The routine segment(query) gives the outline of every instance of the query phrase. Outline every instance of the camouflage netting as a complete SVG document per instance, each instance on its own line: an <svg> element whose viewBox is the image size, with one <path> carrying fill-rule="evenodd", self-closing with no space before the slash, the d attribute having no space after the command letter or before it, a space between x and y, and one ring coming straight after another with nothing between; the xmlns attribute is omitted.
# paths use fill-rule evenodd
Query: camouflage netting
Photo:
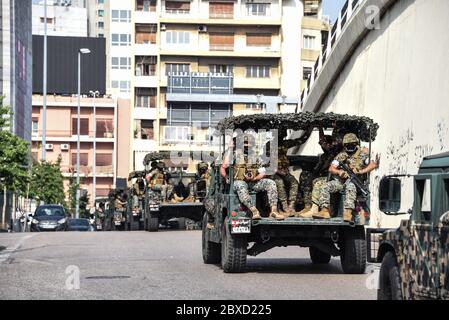
<svg viewBox="0 0 449 320"><path fill-rule="evenodd" d="M145 171L132 171L129 175L128 180L130 180L134 178L144 177L145 175Z"/></svg>
<svg viewBox="0 0 449 320"><path fill-rule="evenodd" d="M146 154L143 161L143 165L148 165L153 161L168 159L169 159L170 155L170 153L168 152L151 152L147 154Z"/></svg>
<svg viewBox="0 0 449 320"><path fill-rule="evenodd" d="M266 114L244 115L226 118L220 121L217 127L219 131L223 132L227 129L233 130L238 129L246 130L251 128L254 129L291 129L295 131L301 130L305 130L312 127L335 128L334 130L342 134L349 132L353 132L363 141L374 141L376 137L379 125L370 118L362 116L358 116L342 114L328 113L322 113L302 112L300 113L272 114Z"/></svg>

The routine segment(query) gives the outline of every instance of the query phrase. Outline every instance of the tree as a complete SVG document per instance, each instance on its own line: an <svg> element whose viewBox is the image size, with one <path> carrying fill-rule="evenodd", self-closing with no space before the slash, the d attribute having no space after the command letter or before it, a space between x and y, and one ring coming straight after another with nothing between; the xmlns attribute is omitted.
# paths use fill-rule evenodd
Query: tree
<svg viewBox="0 0 449 320"><path fill-rule="evenodd" d="M30 197L48 204L49 203L60 204L65 205L64 185L63 184L64 178L61 172L61 158L60 156L56 162L50 162L44 161L40 162L34 161L32 166L30 188Z"/></svg>
<svg viewBox="0 0 449 320"><path fill-rule="evenodd" d="M74 216L76 212L76 194L79 187L79 186L76 182L75 176L74 178L73 175L70 179L69 192L68 190L69 198L69 212ZM89 198L87 192L83 192L83 190L80 190L80 198L79 202L80 214L80 218L89 218L90 213L88 209L87 208L89 202Z"/></svg>

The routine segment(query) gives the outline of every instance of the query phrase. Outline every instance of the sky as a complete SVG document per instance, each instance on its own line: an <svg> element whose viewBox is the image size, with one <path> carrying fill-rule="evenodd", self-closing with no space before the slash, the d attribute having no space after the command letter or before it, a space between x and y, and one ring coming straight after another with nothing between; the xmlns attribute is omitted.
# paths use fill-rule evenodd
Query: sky
<svg viewBox="0 0 449 320"><path fill-rule="evenodd" d="M330 16L331 22L335 22L338 16L339 12L343 6L345 2L345 0L323 0L323 15L326 15Z"/></svg>

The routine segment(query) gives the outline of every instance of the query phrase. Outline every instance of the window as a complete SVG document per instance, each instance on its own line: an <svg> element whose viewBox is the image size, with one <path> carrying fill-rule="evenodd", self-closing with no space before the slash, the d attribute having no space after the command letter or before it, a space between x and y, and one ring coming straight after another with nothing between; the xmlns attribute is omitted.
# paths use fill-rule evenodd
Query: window
<svg viewBox="0 0 449 320"><path fill-rule="evenodd" d="M136 56L135 60L136 62L135 71L135 75L138 76L154 76L156 73L156 60L157 58L153 56Z"/></svg>
<svg viewBox="0 0 449 320"><path fill-rule="evenodd" d="M100 38L104 38L104 34L102 33L98 33L98 37Z"/></svg>
<svg viewBox="0 0 449 320"><path fill-rule="evenodd" d="M310 67L303 67L303 80L308 80L312 72L312 68Z"/></svg>
<svg viewBox="0 0 449 320"><path fill-rule="evenodd" d="M209 18L222 18L231 19L233 18L234 4L233 2L209 2Z"/></svg>
<svg viewBox="0 0 449 320"><path fill-rule="evenodd" d="M104 4L104 0L97 0L97 3L100 4Z"/></svg>
<svg viewBox="0 0 449 320"><path fill-rule="evenodd" d="M156 42L156 38L157 26L155 25L136 25L136 29L135 34L136 32L135 38L135 42L138 44L150 44L148 43L155 44Z"/></svg>
<svg viewBox="0 0 449 320"><path fill-rule="evenodd" d="M53 24L54 20L54 18L47 18L47 24ZM41 17L40 20L41 23L45 23L45 17Z"/></svg>
<svg viewBox="0 0 449 320"><path fill-rule="evenodd" d="M129 57L112 57L111 60L111 68L113 69L130 70L131 68L131 58Z"/></svg>
<svg viewBox="0 0 449 320"><path fill-rule="evenodd" d="M104 17L104 10L100 9L99 11L98 9L98 16L100 17Z"/></svg>
<svg viewBox="0 0 449 320"><path fill-rule="evenodd" d="M147 140L151 140L155 138L154 137L153 120L135 120L134 124L135 126L134 138Z"/></svg>
<svg viewBox="0 0 449 320"><path fill-rule="evenodd" d="M101 29L104 29L104 22L100 21L97 23L97 27Z"/></svg>
<svg viewBox="0 0 449 320"><path fill-rule="evenodd" d="M80 135L87 136L89 135L89 119L80 119ZM77 118L72 118L72 135L77 135Z"/></svg>
<svg viewBox="0 0 449 320"><path fill-rule="evenodd" d="M426 222L431 220L432 205L431 202L431 180L429 179L417 180L416 179L417 196L418 194L417 212L420 213L420 221Z"/></svg>
<svg viewBox="0 0 449 320"><path fill-rule="evenodd" d="M314 49L315 47L315 37L313 36L305 35L304 38L303 48L306 49Z"/></svg>
<svg viewBox="0 0 449 320"><path fill-rule="evenodd" d="M265 16L269 15L270 4L268 3L246 3L246 12L248 16Z"/></svg>
<svg viewBox="0 0 449 320"><path fill-rule="evenodd" d="M270 34L252 34L248 33L246 36L246 45L249 46L267 47L271 47L271 39L272 35Z"/></svg>
<svg viewBox="0 0 449 320"><path fill-rule="evenodd" d="M112 46L129 46L131 42L131 35L129 34L112 34L111 37L112 42Z"/></svg>
<svg viewBox="0 0 449 320"><path fill-rule="evenodd" d="M208 104L171 104L168 106L167 117L168 125L183 125L190 126L193 124L197 124L204 128L211 127L215 125L221 120L230 115L230 105L224 104L216 104L212 105Z"/></svg>
<svg viewBox="0 0 449 320"><path fill-rule="evenodd" d="M234 48L234 34L216 33L210 33L209 36L209 44L210 50L219 51L232 51Z"/></svg>
<svg viewBox="0 0 449 320"><path fill-rule="evenodd" d="M111 83L111 87L116 89L119 88L120 88L120 92L126 93L130 92L130 82L128 81L122 81L112 80Z"/></svg>
<svg viewBox="0 0 449 320"><path fill-rule="evenodd" d="M38 120L37 118L33 118L32 121L32 133L33 135L37 135L38 133Z"/></svg>
<svg viewBox="0 0 449 320"><path fill-rule="evenodd" d="M209 65L209 72L214 73L233 73L233 65L219 65L213 64L215 65Z"/></svg>
<svg viewBox="0 0 449 320"><path fill-rule="evenodd" d="M150 12L148 11L155 12L156 10L156 0L137 0L136 3L136 9L137 11L141 11Z"/></svg>
<svg viewBox="0 0 449 320"><path fill-rule="evenodd" d="M246 69L246 77L251 78L266 78L270 77L270 68L269 66L259 65L254 65L250 66L247 66Z"/></svg>
<svg viewBox="0 0 449 320"><path fill-rule="evenodd" d="M112 166L112 160L113 158L112 153L98 154L97 152L96 157L96 166Z"/></svg>
<svg viewBox="0 0 449 320"><path fill-rule="evenodd" d="M165 1L165 12L171 14L188 14L190 11L190 2L172 1Z"/></svg>
<svg viewBox="0 0 449 320"><path fill-rule="evenodd" d="M135 101L135 107L154 108L156 107L156 89L152 88L136 88Z"/></svg>
<svg viewBox="0 0 449 320"><path fill-rule="evenodd" d="M246 104L246 109L261 110L265 108L265 104L261 103L260 104L254 103L250 103L252 104Z"/></svg>
<svg viewBox="0 0 449 320"><path fill-rule="evenodd" d="M114 22L130 22L131 20L131 11L127 10L111 10L111 21ZM101 11L103 11L102 9Z"/></svg>
<svg viewBox="0 0 449 320"><path fill-rule="evenodd" d="M166 34L166 43L169 44L189 44L190 42L190 32L186 31L167 31Z"/></svg>
<svg viewBox="0 0 449 320"><path fill-rule="evenodd" d="M190 65L188 64L178 64L166 63L165 66L165 74L168 75L170 74L168 73L175 73L182 72L189 73L190 71Z"/></svg>
<svg viewBox="0 0 449 320"><path fill-rule="evenodd" d="M79 160L80 166L88 166L88 153L80 153L80 162ZM72 166L76 166L77 164L77 153L75 152L71 154L71 160Z"/></svg>
<svg viewBox="0 0 449 320"><path fill-rule="evenodd" d="M113 138L114 129L113 120L111 119L101 119L96 121L96 137L99 138Z"/></svg>
<svg viewBox="0 0 449 320"><path fill-rule="evenodd" d="M111 16L112 22L119 22L119 10L112 10L111 12Z"/></svg>

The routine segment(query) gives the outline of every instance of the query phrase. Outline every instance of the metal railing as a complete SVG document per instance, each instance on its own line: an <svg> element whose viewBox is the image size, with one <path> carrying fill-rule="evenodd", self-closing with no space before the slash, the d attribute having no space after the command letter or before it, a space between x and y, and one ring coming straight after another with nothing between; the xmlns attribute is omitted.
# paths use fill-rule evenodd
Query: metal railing
<svg viewBox="0 0 449 320"><path fill-rule="evenodd" d="M342 34L348 22L355 12L360 8L362 3L367 0L346 0L346 1L341 10L338 17L331 30L330 34L328 38L327 46L323 46L319 56L315 63L311 73L307 81L306 87L304 89L301 94L300 103L301 109L307 100L309 94L325 63L328 59L332 52L339 38Z"/></svg>
<svg viewBox="0 0 449 320"><path fill-rule="evenodd" d="M233 94L233 73L208 73L190 72L192 73L184 72L168 73L168 93L182 93L213 94Z"/></svg>

